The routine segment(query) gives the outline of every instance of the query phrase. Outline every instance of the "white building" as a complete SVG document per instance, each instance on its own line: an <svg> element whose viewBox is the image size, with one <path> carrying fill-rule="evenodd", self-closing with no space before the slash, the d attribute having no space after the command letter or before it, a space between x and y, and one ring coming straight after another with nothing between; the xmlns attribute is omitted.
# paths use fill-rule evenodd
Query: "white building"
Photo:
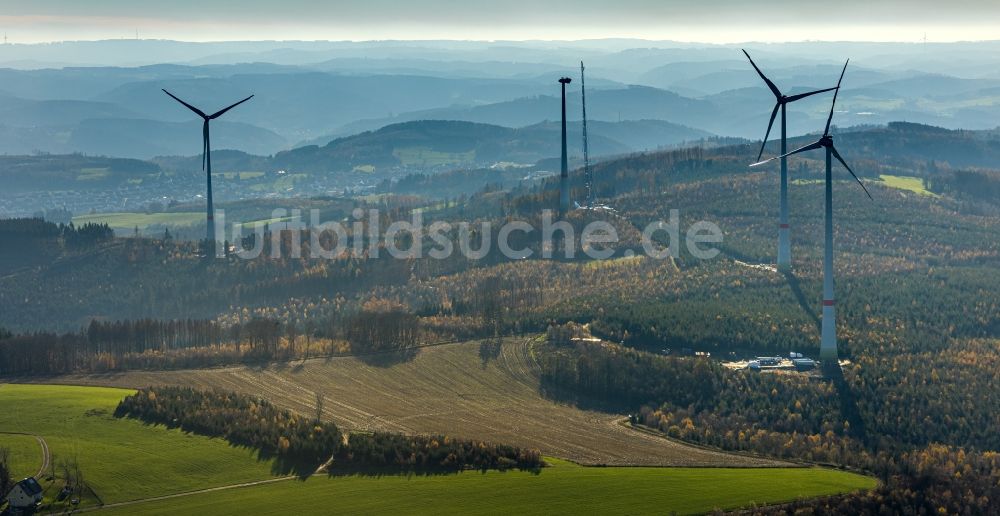
<svg viewBox="0 0 1000 516"><path fill-rule="evenodd" d="M7 499L12 509L23 509L32 508L41 503L43 496L43 488L34 477L29 477L15 484L8 494Z"/></svg>

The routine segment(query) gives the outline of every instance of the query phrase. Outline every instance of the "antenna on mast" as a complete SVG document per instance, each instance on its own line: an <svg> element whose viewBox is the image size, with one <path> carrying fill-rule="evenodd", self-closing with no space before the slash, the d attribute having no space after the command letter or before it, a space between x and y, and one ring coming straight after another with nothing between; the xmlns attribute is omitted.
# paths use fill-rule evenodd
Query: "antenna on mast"
<svg viewBox="0 0 1000 516"><path fill-rule="evenodd" d="M584 72L585 69L582 60L580 64L581 78L581 92L582 114L582 137L584 161L584 170L588 194L587 195L587 207L592 210L594 202L594 188L592 171L590 167L587 125L585 89Z"/></svg>

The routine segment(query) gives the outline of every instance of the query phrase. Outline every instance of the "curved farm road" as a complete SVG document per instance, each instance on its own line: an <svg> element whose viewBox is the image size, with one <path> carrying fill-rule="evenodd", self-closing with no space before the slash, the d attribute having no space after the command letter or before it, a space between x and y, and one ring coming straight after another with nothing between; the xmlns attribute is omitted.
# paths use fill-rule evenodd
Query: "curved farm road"
<svg viewBox="0 0 1000 516"><path fill-rule="evenodd" d="M303 363L214 369L70 376L41 380L51 382L138 388L153 385L180 385L203 389L216 388L261 396L280 406L305 414L314 414L315 393L324 394L326 415L346 430L375 430L422 434L440 434L492 441L539 449L544 454L588 465L713 466L746 467L789 466L793 464L696 448L618 425L624 415L587 410L546 398L540 394L540 367L533 353L533 338L506 339L498 357L483 361L477 341L425 347L409 362L381 366L353 357L311 359Z"/></svg>
<svg viewBox="0 0 1000 516"><path fill-rule="evenodd" d="M34 437L39 444L42 452L42 463L38 471L34 476L37 478L41 478L49 467L51 463L51 454L47 443L44 438L38 435L21 432L0 432L0 434L11 435L22 435Z"/></svg>
<svg viewBox="0 0 1000 516"><path fill-rule="evenodd" d="M229 485L221 486L154 497L132 500L76 509L72 513L78 513L94 511L110 508L123 507L139 504L195 495L220 491L233 489L250 487L295 479L300 477L292 476L283 476L275 478Z"/></svg>

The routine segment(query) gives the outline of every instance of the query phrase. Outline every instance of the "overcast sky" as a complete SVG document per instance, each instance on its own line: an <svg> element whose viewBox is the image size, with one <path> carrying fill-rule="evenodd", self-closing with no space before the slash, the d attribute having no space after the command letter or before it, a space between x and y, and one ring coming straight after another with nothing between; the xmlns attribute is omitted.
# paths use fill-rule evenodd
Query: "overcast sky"
<svg viewBox="0 0 1000 516"><path fill-rule="evenodd" d="M580 39L616 37L708 42L833 40L868 41L919 41L926 35L928 41L1000 40L1000 0L829 0L825 2L802 0L711 0L689 1L665 0L373 0L351 1L273 0L178 0L151 2L134 0L0 0L0 27L14 43L133 37L138 29L140 37L194 41L271 40L471 39L475 40Z"/></svg>

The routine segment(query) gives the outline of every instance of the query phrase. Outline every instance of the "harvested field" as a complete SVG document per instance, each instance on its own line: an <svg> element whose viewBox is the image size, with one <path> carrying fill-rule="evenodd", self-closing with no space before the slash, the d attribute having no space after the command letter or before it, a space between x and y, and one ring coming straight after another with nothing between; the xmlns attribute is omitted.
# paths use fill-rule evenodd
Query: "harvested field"
<svg viewBox="0 0 1000 516"><path fill-rule="evenodd" d="M478 342L455 343L423 348L414 360L387 366L375 365L353 357L316 359L292 364L275 364L263 368L239 367L216 369L69 376L43 379L45 383L63 383L137 388L152 385L185 385L200 389L217 388L259 395L279 405L304 414L314 414L317 390L324 395L325 415L346 429L391 431L415 434L438 433L461 437L496 441L540 449L545 454L584 464L682 466L789 466L780 462L699 449L623 427L618 423L623 416L585 410L548 400L539 394L539 367L532 355L532 339L521 338L505 340L499 357L485 362L480 358Z"/></svg>

